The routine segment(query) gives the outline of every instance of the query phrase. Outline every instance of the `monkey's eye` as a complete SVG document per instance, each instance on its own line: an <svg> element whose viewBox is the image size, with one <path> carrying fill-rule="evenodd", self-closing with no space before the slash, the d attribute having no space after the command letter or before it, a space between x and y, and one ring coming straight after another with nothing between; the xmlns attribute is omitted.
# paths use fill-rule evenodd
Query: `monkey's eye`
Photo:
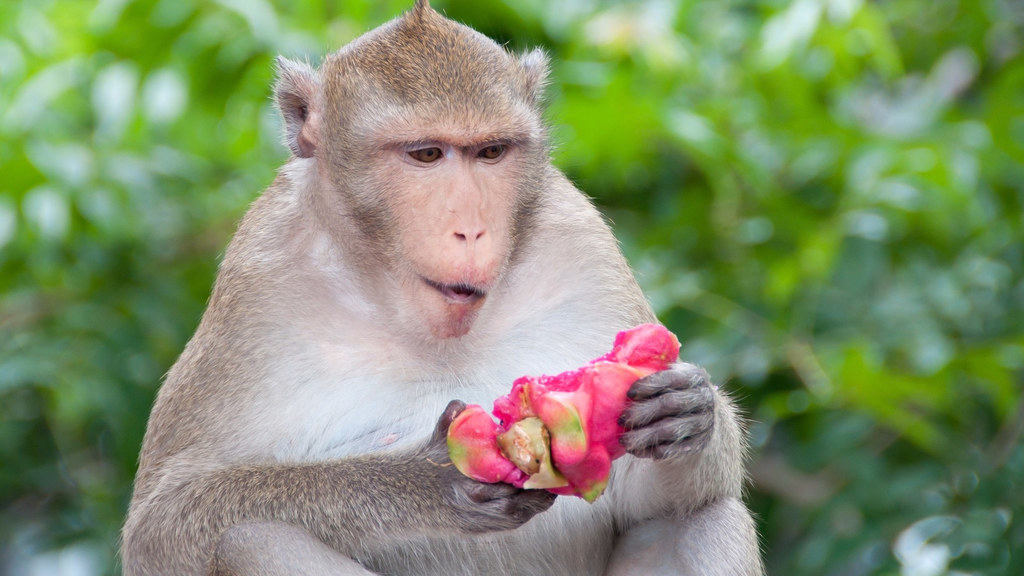
<svg viewBox="0 0 1024 576"><path fill-rule="evenodd" d="M409 151L408 155L419 162L428 163L432 163L440 159L442 155L441 149L436 147L431 147L429 148L425 148Z"/></svg>
<svg viewBox="0 0 1024 576"><path fill-rule="evenodd" d="M506 146L501 144L495 144L482 148L478 153L477 157L489 160L495 160L501 157L506 150Z"/></svg>

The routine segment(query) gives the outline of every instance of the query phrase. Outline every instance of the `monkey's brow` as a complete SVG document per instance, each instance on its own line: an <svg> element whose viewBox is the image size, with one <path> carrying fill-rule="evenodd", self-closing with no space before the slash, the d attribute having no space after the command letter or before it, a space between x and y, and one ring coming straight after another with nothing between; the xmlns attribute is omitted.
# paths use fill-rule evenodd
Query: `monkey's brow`
<svg viewBox="0 0 1024 576"><path fill-rule="evenodd" d="M400 138L390 139L384 146L399 149L415 149L447 144L462 149L473 149L497 144L508 145L520 144L528 139L528 135L522 132L508 132L503 131L486 133L457 135L440 133L435 135L406 139Z"/></svg>

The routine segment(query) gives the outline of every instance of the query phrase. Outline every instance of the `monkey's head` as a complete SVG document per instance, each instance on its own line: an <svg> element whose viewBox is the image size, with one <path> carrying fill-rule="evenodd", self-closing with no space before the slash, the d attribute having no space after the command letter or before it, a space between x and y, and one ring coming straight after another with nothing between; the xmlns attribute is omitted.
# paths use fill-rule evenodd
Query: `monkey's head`
<svg viewBox="0 0 1024 576"><path fill-rule="evenodd" d="M370 270L381 292L392 291L396 321L424 321L433 337L448 338L464 336L489 293L499 283L523 235L549 158L546 131L541 118L540 100L547 74L547 57L539 50L517 57L474 30L447 19L430 8L426 0L418 0L412 11L366 34L327 58L319 70L280 58L276 100L286 123L285 138L297 161L315 163L316 184L306 191L325 227Z"/></svg>

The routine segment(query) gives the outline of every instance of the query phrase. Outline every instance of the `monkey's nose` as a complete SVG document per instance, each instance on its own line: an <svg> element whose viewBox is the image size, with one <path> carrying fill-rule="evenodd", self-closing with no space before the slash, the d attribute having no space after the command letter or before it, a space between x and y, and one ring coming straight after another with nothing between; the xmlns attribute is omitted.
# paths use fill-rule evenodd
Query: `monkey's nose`
<svg viewBox="0 0 1024 576"><path fill-rule="evenodd" d="M451 245L455 253L459 254L464 263L472 268L487 268L493 264L493 254L492 237L483 227L477 228L460 228L453 232L453 241Z"/></svg>
<svg viewBox="0 0 1024 576"><path fill-rule="evenodd" d="M460 232L458 231L454 232L455 238L461 242L465 242L471 245L479 241L484 235L486 231L480 230L473 232Z"/></svg>

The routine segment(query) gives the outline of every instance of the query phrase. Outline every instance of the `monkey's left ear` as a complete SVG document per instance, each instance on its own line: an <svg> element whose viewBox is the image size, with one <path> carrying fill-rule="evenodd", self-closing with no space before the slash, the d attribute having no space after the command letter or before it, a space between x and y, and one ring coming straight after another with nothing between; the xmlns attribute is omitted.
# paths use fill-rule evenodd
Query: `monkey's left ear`
<svg viewBox="0 0 1024 576"><path fill-rule="evenodd" d="M307 158L314 156L319 141L318 131L320 114L317 106L317 96L319 81L316 71L307 63L295 62L279 56L276 61L278 78L274 90L275 101L285 123L284 141L296 157Z"/></svg>
<svg viewBox="0 0 1024 576"><path fill-rule="evenodd" d="M549 58L542 49L537 48L519 57L518 62L522 75L525 95L534 105L538 105L543 97L549 74Z"/></svg>

